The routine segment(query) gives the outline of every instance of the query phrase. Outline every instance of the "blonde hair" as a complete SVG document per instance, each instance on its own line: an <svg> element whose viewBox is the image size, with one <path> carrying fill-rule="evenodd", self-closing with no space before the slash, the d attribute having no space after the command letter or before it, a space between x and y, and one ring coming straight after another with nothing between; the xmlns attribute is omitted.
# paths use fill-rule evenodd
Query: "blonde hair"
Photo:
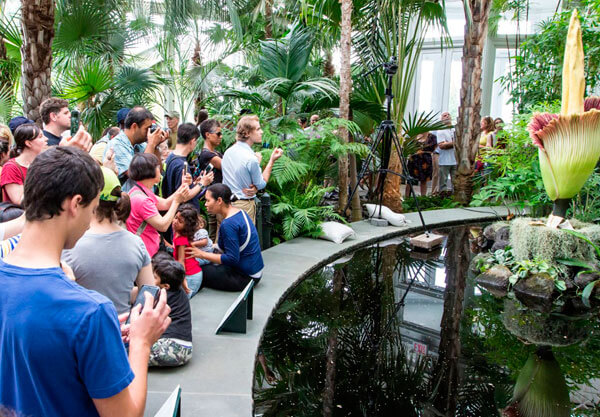
<svg viewBox="0 0 600 417"><path fill-rule="evenodd" d="M259 122L258 116L254 115L250 115L241 117L237 125L236 134L236 140L241 141L246 141L253 130L255 130L255 125L254 127L253 122Z"/></svg>
<svg viewBox="0 0 600 417"><path fill-rule="evenodd" d="M8 142L9 144L9 148L14 143L14 139L9 127L5 125L1 124L0 125L0 140L4 140Z"/></svg>

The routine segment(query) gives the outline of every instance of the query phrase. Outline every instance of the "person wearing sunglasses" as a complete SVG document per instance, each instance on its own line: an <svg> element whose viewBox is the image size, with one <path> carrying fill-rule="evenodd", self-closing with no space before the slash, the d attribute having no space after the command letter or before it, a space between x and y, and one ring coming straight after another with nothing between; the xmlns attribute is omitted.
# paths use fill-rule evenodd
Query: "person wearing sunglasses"
<svg viewBox="0 0 600 417"><path fill-rule="evenodd" d="M198 157L199 169L204 171L210 163L213 166L214 178L213 184L222 183L222 174L221 165L223 154L216 149L221 144L222 138L222 129L220 123L214 119L207 119L200 124L200 131L204 141L204 145ZM222 220L220 216L208 213L208 228L209 236L212 241L216 241L218 228Z"/></svg>

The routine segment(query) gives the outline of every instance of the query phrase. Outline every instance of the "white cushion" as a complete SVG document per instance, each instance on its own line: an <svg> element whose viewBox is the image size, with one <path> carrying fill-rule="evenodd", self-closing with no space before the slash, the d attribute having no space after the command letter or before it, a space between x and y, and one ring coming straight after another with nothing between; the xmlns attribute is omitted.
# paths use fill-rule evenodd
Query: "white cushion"
<svg viewBox="0 0 600 417"><path fill-rule="evenodd" d="M350 227L341 223L330 221L321 223L322 235L318 238L331 241L338 244L342 243L346 239L350 237L355 237L355 231Z"/></svg>
<svg viewBox="0 0 600 417"><path fill-rule="evenodd" d="M396 226L404 226L408 223L404 215L394 212L386 206L381 206L381 216L380 213L379 205L371 204L366 204L365 207L366 207L370 217L382 218L388 221L391 225Z"/></svg>

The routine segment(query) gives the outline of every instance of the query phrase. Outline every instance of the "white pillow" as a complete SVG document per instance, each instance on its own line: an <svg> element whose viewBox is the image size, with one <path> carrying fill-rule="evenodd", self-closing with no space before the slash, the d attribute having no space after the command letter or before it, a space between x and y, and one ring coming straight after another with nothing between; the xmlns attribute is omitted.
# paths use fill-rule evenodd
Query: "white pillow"
<svg viewBox="0 0 600 417"><path fill-rule="evenodd" d="M350 237L355 237L355 233L353 229L346 225L336 222L330 221L321 223L322 235L318 238L331 241L335 243L340 244L346 239Z"/></svg>
<svg viewBox="0 0 600 417"><path fill-rule="evenodd" d="M404 215L394 212L386 206L381 206L381 216L380 213L379 205L371 204L366 204L365 207L366 207L370 217L382 218L388 221L391 225L396 226L404 226L408 223Z"/></svg>

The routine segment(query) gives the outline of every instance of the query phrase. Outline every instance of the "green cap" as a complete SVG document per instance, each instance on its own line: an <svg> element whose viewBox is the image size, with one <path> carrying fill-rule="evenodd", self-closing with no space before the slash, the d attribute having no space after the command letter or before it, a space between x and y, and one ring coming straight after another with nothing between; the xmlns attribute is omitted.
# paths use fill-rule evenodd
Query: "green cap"
<svg viewBox="0 0 600 417"><path fill-rule="evenodd" d="M121 192L121 185L119 180L116 174L111 170L105 167L101 167L103 173L104 179L104 187L100 194L100 199L104 201L112 201L116 202L120 196ZM115 191L118 186L119 189Z"/></svg>

